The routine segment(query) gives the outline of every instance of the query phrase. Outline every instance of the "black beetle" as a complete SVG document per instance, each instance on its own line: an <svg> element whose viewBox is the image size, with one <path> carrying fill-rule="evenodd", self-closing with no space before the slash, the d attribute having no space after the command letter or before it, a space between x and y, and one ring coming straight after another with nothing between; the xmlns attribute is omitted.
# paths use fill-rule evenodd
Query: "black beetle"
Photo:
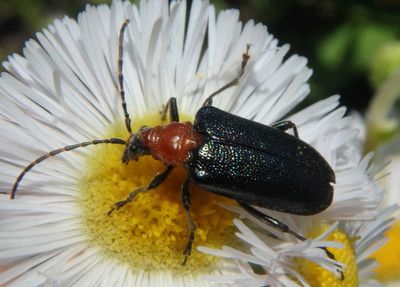
<svg viewBox="0 0 400 287"><path fill-rule="evenodd" d="M287 232L301 240L305 238L289 229L285 224L259 211L252 206L262 207L296 215L310 215L320 213L331 204L335 179L333 170L320 154L308 144L299 139L296 126L291 122L287 121L276 123L271 127L233 115L212 106L213 97L225 90L237 84L249 59L249 44L244 54L240 71L236 78L209 96L196 114L194 123L180 123L176 99L172 97L162 111L162 118L165 119L168 110L171 122L157 127L143 127L136 133L132 133L129 115L126 108L122 69L123 65L122 57L124 32L129 21L125 21L121 28L119 36L119 59L118 64L119 86L126 127L129 133L128 141L116 138L97 140L72 145L52 151L38 158L25 168L15 181L11 194L11 198L15 197L19 182L28 171L37 164L50 157L62 152L85 146L104 143L126 145L121 159L125 164L130 160L137 160L140 156L150 155L166 164L166 170L154 176L148 186L132 191L127 198L114 204L108 214L132 201L140 193L153 189L162 183L176 166L183 166L187 171L187 177L182 186L182 201L190 232L184 253L185 257L184 264L191 251L196 227L191 215L190 206L189 183L191 182L198 185L207 191L236 200L244 209L254 216L282 231ZM284 132L293 128L294 136ZM330 252L325 249L329 257L334 258Z"/></svg>

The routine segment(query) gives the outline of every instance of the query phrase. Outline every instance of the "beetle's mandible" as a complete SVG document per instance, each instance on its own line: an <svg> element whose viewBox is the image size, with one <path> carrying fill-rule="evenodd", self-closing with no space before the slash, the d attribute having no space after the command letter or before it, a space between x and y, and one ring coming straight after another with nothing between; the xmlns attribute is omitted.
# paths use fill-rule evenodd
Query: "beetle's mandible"
<svg viewBox="0 0 400 287"><path fill-rule="evenodd" d="M268 126L233 115L212 106L213 98L225 90L237 84L242 76L250 57L249 53L250 45L247 45L237 77L210 95L196 114L194 123L180 122L176 99L171 97L163 109L161 117L165 119L169 115L170 123L154 127L142 127L136 133L132 133L131 122L126 106L123 76L123 50L124 32L129 22L125 20L120 30L119 41L118 70L119 90L122 101L122 106L125 116L125 124L129 135L127 140L115 138L96 140L72 145L52 151L38 158L26 167L17 178L12 188L11 199L15 197L18 185L26 173L40 162L59 153L90 145L101 144L116 144L125 145L122 162L127 163L144 155L151 155L156 159L164 163L166 167L164 171L154 176L148 185L131 192L128 197L114 204L108 214L112 213L132 201L139 193L151 190L162 184L176 166L186 168L187 174L181 190L182 202L189 230L188 240L184 252L184 264L191 253L196 226L191 214L189 186L194 183L207 191L233 199L248 212L268 224L301 240L305 240L304 237L291 230L282 222L259 211L253 206L266 208L296 215L310 215L320 213L330 205L333 197L333 183L335 183L335 175L331 167L317 151L299 138L296 125L289 121L284 121ZM287 129L292 129L295 136L285 133ZM329 257L335 257L325 249Z"/></svg>

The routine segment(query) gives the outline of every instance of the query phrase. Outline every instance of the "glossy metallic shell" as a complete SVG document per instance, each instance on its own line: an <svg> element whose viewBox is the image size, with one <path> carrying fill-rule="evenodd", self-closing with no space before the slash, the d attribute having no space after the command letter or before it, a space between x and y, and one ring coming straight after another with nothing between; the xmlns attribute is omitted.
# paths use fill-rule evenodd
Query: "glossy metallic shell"
<svg viewBox="0 0 400 287"><path fill-rule="evenodd" d="M207 106L200 109L196 115L194 129L205 136L204 144L194 150L186 166L190 174L192 181L209 191L252 205L258 206L293 214L308 215L319 213L328 207L332 201L333 193L332 185L335 181L335 175L330 166L316 150L306 143L282 131L256 122L241 118L211 106Z"/></svg>

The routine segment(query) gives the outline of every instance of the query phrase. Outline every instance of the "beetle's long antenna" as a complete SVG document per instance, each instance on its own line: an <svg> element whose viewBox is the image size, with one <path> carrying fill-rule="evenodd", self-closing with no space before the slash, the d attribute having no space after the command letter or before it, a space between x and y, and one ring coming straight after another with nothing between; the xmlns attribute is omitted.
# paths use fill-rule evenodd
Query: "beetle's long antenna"
<svg viewBox="0 0 400 287"><path fill-rule="evenodd" d="M119 37L118 56L118 77L120 94L122 102L122 107L124 112L125 120L126 127L130 135L132 133L131 124L131 122L129 114L127 111L127 107L125 99L124 81L123 72L123 51L124 33L128 24L129 24L129 19L125 20L120 29Z"/></svg>
<svg viewBox="0 0 400 287"><path fill-rule="evenodd" d="M23 178L26 173L30 170L36 165L43 161L60 153L82 147L85 147L89 145L106 144L116 144L125 145L126 141L122 139L116 138L109 138L111 139L91 140L93 141L84 142L72 145L66 146L62 148L51 151L48 153L41 156L32 162L27 166L24 169L17 178L12 188L11 194L10 195L10 199L14 199L19 184Z"/></svg>

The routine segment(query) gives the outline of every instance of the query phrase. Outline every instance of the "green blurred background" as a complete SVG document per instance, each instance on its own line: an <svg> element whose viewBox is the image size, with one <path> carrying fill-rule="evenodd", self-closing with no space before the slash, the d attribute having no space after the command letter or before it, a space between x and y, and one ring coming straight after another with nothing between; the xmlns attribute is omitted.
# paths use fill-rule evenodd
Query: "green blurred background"
<svg viewBox="0 0 400 287"><path fill-rule="evenodd" d="M330 0L324 1L302 0L276 1L243 0L217 0L211 1L218 9L231 8L236 8L240 10L242 20L254 19L267 25L270 32L278 38L281 44L288 43L292 46L291 53L295 53L305 56L309 59L309 66L315 71L311 81L312 92L305 105L333 94L340 94L342 98L342 103L351 108L364 113L376 89L386 76L386 71L393 61L389 59L382 63L376 63L378 52L399 39L400 31L400 0L372 1L338 1ZM104 3L110 3L110 1L98 0L85 1L81 0L0 0L0 61L5 60L8 54L15 52L21 53L24 41L34 36L35 32L46 26L54 17L60 17L65 14L75 18L78 13L84 9L85 3L95 4ZM393 69L399 66L399 60Z"/></svg>

